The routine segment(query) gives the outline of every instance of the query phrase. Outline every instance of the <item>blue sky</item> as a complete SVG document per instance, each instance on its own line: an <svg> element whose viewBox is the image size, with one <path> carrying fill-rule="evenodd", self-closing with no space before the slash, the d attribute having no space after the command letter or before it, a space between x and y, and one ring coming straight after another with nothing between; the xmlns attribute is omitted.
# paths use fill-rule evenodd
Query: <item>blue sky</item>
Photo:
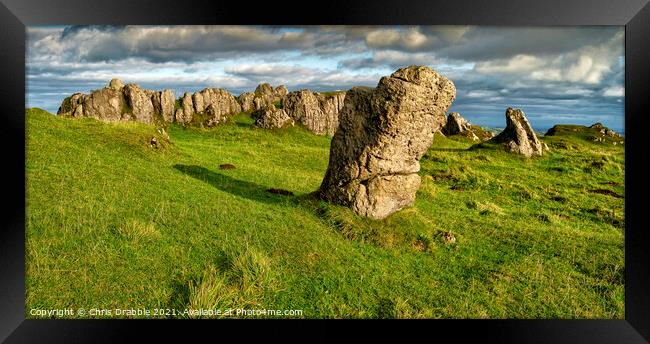
<svg viewBox="0 0 650 344"><path fill-rule="evenodd" d="M559 123L588 124L600 122L618 131L624 129L624 27L591 26L573 27L410 26L317 26L295 27L221 26L43 26L27 28L27 107L40 107L55 113L64 97L76 92L86 92L103 87L114 77L152 89L171 88L177 97L207 87L225 88L234 94L253 90L258 83L284 84L290 91L307 88L317 91L345 90L355 86L375 86L380 78L401 67L413 64L430 66L453 81L457 89L457 97L450 110L459 112L474 124L500 127L504 125L504 111L509 106L523 109L534 127L543 130Z"/></svg>

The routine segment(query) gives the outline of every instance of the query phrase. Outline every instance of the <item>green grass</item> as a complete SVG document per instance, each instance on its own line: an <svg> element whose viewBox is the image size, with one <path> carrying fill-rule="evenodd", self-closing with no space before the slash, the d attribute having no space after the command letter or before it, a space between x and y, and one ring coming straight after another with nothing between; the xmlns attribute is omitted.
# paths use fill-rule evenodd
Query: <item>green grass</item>
<svg viewBox="0 0 650 344"><path fill-rule="evenodd" d="M422 182L415 205L379 221L365 219L344 208L313 199L309 194L318 188L327 167L330 139L312 134L299 127L271 130L256 129L250 116L240 115L212 129L169 127L169 142L153 126L137 123L103 123L93 119L60 118L35 108L26 112L27 141L26 146L26 310L62 308L195 308L300 309L304 318L624 318L624 199L592 191L602 189L624 197L624 148L567 136L542 138L552 149L541 158L527 159L495 149L468 149L474 142L437 136L421 162ZM295 197L267 193L268 187L293 191ZM237 169L219 170L219 164L234 164ZM154 149L149 142L155 135L159 144Z"/></svg>

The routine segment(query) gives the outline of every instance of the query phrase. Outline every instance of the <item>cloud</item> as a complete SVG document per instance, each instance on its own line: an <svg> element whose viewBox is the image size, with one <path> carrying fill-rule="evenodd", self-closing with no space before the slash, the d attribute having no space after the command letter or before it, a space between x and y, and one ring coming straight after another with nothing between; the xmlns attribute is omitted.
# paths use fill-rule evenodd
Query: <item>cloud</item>
<svg viewBox="0 0 650 344"><path fill-rule="evenodd" d="M606 97L624 97L624 88L621 86L613 86L605 89L604 88L603 95Z"/></svg>
<svg viewBox="0 0 650 344"><path fill-rule="evenodd" d="M223 87L236 94L253 90L258 83L284 84L291 90L306 88L322 91L362 86L375 86L381 77L407 65L428 65L450 78L456 86L458 94L452 108L472 116L487 116L501 123L506 106L520 106L538 122L559 114L581 116L618 116L622 122L624 89L624 32L621 27L490 27L464 26L103 26L72 26L68 27L27 27L27 96L29 104L44 104L55 111L64 95L103 87L113 76L153 89L172 88L176 94L208 87Z"/></svg>

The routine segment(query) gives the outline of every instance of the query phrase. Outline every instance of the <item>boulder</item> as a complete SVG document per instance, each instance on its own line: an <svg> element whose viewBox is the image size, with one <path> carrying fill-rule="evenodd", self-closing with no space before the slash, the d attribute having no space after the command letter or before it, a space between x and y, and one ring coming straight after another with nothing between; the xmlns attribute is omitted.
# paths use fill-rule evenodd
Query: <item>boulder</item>
<svg viewBox="0 0 650 344"><path fill-rule="evenodd" d="M129 84L123 87L124 93L127 103L127 105L130 109L130 113L123 114L123 119L128 119L129 114L132 120L147 123L152 123L154 119L154 109L152 99L153 92L149 93L142 89L137 84Z"/></svg>
<svg viewBox="0 0 650 344"><path fill-rule="evenodd" d="M244 92L239 96L239 100L242 108L242 111L251 111L255 110L255 106L254 102L255 94L251 92Z"/></svg>
<svg viewBox="0 0 650 344"><path fill-rule="evenodd" d="M287 114L283 109L278 109L274 106L270 106L258 112L255 123L256 126L266 129L281 128L289 125L294 126L294 121Z"/></svg>
<svg viewBox="0 0 650 344"><path fill-rule="evenodd" d="M276 87L274 91L276 98L280 98L280 99L284 97L288 94L288 90L287 89L284 85L279 85L281 86Z"/></svg>
<svg viewBox="0 0 650 344"><path fill-rule="evenodd" d="M214 88L207 88L194 94L192 99L195 99L194 107L197 113L201 113L203 112L210 116L208 120L212 121L214 123L222 123L226 115L227 116L237 114L241 112L242 108L239 104L234 96L226 90ZM210 111L207 111L208 107L211 107Z"/></svg>
<svg viewBox="0 0 650 344"><path fill-rule="evenodd" d="M536 156L541 156L544 149L522 110L509 107L506 111L506 128L500 133L489 141L505 145L505 149L509 152L523 155L527 157Z"/></svg>
<svg viewBox="0 0 650 344"><path fill-rule="evenodd" d="M273 87L268 83L261 83L256 87L255 92L254 92L256 96L269 96L273 97L275 94Z"/></svg>
<svg viewBox="0 0 650 344"><path fill-rule="evenodd" d="M87 96L83 97L83 117L90 117L105 121L117 121L122 120L123 116L121 115L128 113L128 111L126 99L121 89L117 89L106 87L93 92Z"/></svg>
<svg viewBox="0 0 650 344"><path fill-rule="evenodd" d="M194 108L193 104L192 97L188 92L185 92L180 102L182 112L179 117L178 110L175 117L177 123L185 124L191 122L194 114Z"/></svg>
<svg viewBox="0 0 650 344"><path fill-rule="evenodd" d="M159 92L160 102L160 107L158 113L162 115L164 122L172 122L174 113L175 103L175 98L173 93L171 89L167 89Z"/></svg>
<svg viewBox="0 0 650 344"><path fill-rule="evenodd" d="M195 113L200 113L204 112L205 108L203 98L203 94L199 92L197 92L192 95L192 101L194 108Z"/></svg>
<svg viewBox="0 0 650 344"><path fill-rule="evenodd" d="M109 82L109 86L108 87L115 90L121 90L124 86L123 82L120 80L116 78L114 78Z"/></svg>
<svg viewBox="0 0 650 344"><path fill-rule="evenodd" d="M463 134L471 130L471 124L465 119L457 112L453 112L448 115L446 123L442 130L442 131L446 136Z"/></svg>
<svg viewBox="0 0 650 344"><path fill-rule="evenodd" d="M333 203L349 206L358 214L375 219L381 219L413 203L420 183L418 172L420 168L419 160L431 145L434 131L440 130L445 120L445 114L456 96L456 89L452 82L429 67L421 66L411 66L398 70L388 77L382 77L376 88L355 87L345 94L344 104L339 114L339 125L331 143L328 168L319 190L319 197Z"/></svg>
<svg viewBox="0 0 650 344"><path fill-rule="evenodd" d="M294 121L302 124L309 130L318 135L334 135L338 126L339 120L339 112L343 106L345 97L346 96L343 92L328 96L307 90L302 90L289 93L282 101L282 107L286 112Z"/></svg>

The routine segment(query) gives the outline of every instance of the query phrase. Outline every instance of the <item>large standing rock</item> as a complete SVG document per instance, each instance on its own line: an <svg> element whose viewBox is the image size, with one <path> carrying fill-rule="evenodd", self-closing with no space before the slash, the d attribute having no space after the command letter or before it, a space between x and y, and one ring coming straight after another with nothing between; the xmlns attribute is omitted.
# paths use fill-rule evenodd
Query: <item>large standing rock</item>
<svg viewBox="0 0 650 344"><path fill-rule="evenodd" d="M153 92L147 92L135 84L129 84L124 87L124 94L126 98L128 107L130 108L130 113L123 114L126 116L130 115L133 120L146 123L152 123L154 119L153 115L154 113L154 109L152 99Z"/></svg>
<svg viewBox="0 0 650 344"><path fill-rule="evenodd" d="M191 122L194 114L194 108L192 98L192 96L186 91L181 99L181 107L182 111L179 117L179 111L176 112L176 122L183 124Z"/></svg>
<svg viewBox="0 0 650 344"><path fill-rule="evenodd" d="M258 112L255 124L257 126L266 129L281 128L288 125L294 125L294 121L287 114L283 109L278 109L274 106L270 106Z"/></svg>
<svg viewBox="0 0 650 344"><path fill-rule="evenodd" d="M416 192L420 184L419 169L419 160L431 145L434 132L440 129L445 121L445 113L455 98L456 92L453 83L430 68L421 66L411 66L396 71L389 77L383 77L375 89L356 87L346 93L343 108L339 115L339 126L332 140L328 168L319 191L320 197L334 203L350 206L356 213L375 219L381 219L414 202Z"/></svg>
<svg viewBox="0 0 650 344"><path fill-rule="evenodd" d="M236 114L241 112L242 108L239 104L234 96L225 89L207 88L199 92L198 92L193 95L194 103L194 107L197 113L205 113L210 117L206 120L214 124L223 122L226 116ZM210 111L206 110L210 107Z"/></svg>
<svg viewBox="0 0 650 344"><path fill-rule="evenodd" d="M164 121L168 122L172 122L174 113L175 103L175 98L173 93L171 89L167 89L160 92L160 107L159 112L162 116Z"/></svg>
<svg viewBox="0 0 650 344"><path fill-rule="evenodd" d="M192 99L195 113L200 113L204 112L205 108L204 105L203 94L199 92L197 92L192 95Z"/></svg>
<svg viewBox="0 0 650 344"><path fill-rule="evenodd" d="M318 135L334 135L339 123L339 112L343 106L346 95L343 92L328 96L307 90L290 92L282 101L282 107L293 120L304 125L309 130Z"/></svg>
<svg viewBox="0 0 650 344"><path fill-rule="evenodd" d="M108 87L93 92L84 98L83 105L83 117L90 117L106 121L117 121L122 120L123 114L127 112L127 105L125 97L121 89L116 89Z"/></svg>
<svg viewBox="0 0 650 344"><path fill-rule="evenodd" d="M451 112L448 116L446 123L442 130L443 134L448 135L446 136L462 134L466 132L471 130L471 124L457 112Z"/></svg>
<svg viewBox="0 0 650 344"><path fill-rule="evenodd" d="M489 141L491 142L503 144L507 151L512 153L521 154L527 157L536 156L541 156L543 153L543 146L536 135L522 110L509 107L506 111L506 128L496 136Z"/></svg>

